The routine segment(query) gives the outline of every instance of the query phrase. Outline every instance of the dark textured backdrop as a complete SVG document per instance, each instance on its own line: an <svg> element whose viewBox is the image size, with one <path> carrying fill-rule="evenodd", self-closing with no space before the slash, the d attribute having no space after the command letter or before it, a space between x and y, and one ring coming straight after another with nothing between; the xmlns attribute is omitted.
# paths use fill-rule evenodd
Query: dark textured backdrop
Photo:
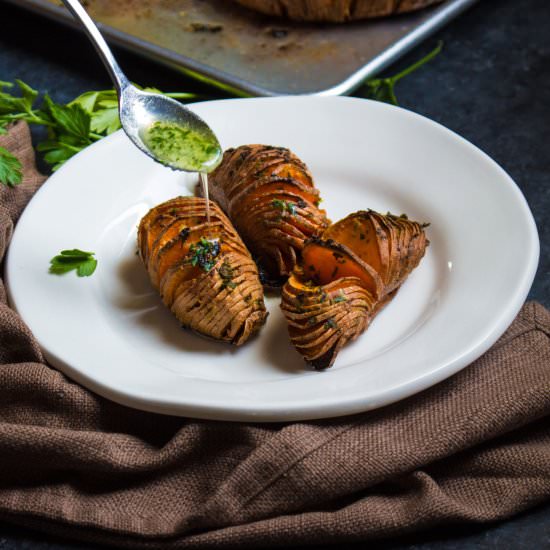
<svg viewBox="0 0 550 550"><path fill-rule="evenodd" d="M423 69L400 82L396 90L402 106L432 118L460 134L490 155L512 176L524 193L535 216L541 241L541 262L530 296L550 308L550 2L546 0L480 0L479 4L386 72L391 75L427 52L439 38L446 42L443 53ZM50 93L58 101L67 101L84 91L110 87L107 75L83 37L58 25L27 13L0 0L0 80L23 79L36 88ZM499 525L465 529L446 528L368 547L388 550L519 549L550 549L550 504ZM118 52L121 64L133 80L144 85L153 85L167 91L201 91L213 97L224 97L217 91L203 88L179 75L123 52ZM68 543L0 524L0 549L65 550L91 547Z"/></svg>

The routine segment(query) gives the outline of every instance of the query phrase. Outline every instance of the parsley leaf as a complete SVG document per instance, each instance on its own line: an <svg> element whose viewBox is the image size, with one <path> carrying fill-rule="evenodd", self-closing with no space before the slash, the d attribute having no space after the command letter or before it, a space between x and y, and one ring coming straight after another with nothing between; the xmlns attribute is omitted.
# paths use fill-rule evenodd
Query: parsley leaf
<svg viewBox="0 0 550 550"><path fill-rule="evenodd" d="M4 184L12 188L22 182L22 166L19 160L11 153L6 149L0 146L0 183Z"/></svg>
<svg viewBox="0 0 550 550"><path fill-rule="evenodd" d="M44 111L50 116L56 127L56 132L60 135L68 135L91 144L89 136L90 132L90 116L79 104L69 105L64 105L53 102L47 93L44 98Z"/></svg>
<svg viewBox="0 0 550 550"><path fill-rule="evenodd" d="M107 102L101 102L99 110L94 112L92 116L92 131L99 133L104 133L108 136L121 128L118 110L118 103L114 106L109 107Z"/></svg>
<svg viewBox="0 0 550 550"><path fill-rule="evenodd" d="M96 268L97 264L97 260L93 258L80 263L77 269L77 274L79 277L88 276L92 275Z"/></svg>
<svg viewBox="0 0 550 550"><path fill-rule="evenodd" d="M82 259L86 259L95 254L92 252L83 251L78 249L71 249L69 250L65 250L61 251L61 255L69 257L77 258Z"/></svg>
<svg viewBox="0 0 550 550"><path fill-rule="evenodd" d="M37 150L45 153L44 158L45 161L52 166L53 171L55 171L70 158L86 146L81 146L79 141L74 139L66 135L64 136L60 136L59 139L53 139L42 142L37 145Z"/></svg>
<svg viewBox="0 0 550 550"><path fill-rule="evenodd" d="M96 253L83 251L76 249L72 249L70 250L64 250L58 255L54 257L50 260L50 265L49 272L58 275L66 273L72 270L76 270L78 276L81 277L93 275L97 265L97 260L93 257Z"/></svg>
<svg viewBox="0 0 550 550"><path fill-rule="evenodd" d="M72 106L77 105L81 107L90 117L91 130L96 133L108 135L121 128L118 112L118 102L115 90L105 90L103 91L95 91L87 92L76 98L68 105Z"/></svg>
<svg viewBox="0 0 550 550"><path fill-rule="evenodd" d="M30 114L34 103L38 95L38 92L20 80L16 80L21 96L16 96L4 91L4 88L13 88L13 84L6 82L0 82L0 116L10 114L16 112L20 112Z"/></svg>

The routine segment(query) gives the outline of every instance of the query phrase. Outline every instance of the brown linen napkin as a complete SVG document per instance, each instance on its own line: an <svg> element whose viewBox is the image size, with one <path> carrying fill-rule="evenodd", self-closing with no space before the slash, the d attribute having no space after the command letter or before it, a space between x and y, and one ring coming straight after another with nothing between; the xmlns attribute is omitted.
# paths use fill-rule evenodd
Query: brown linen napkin
<svg viewBox="0 0 550 550"><path fill-rule="evenodd" d="M537 303L528 303L496 345L480 359L447 381L408 399L376 411L332 420L271 424L224 423L163 416L130 409L108 401L84 389L45 363L31 332L3 300L0 304L0 519L75 538L134 548L194 548L267 547L366 540L396 535L441 524L485 522L508 517L550 497L550 313ZM0 141L24 161L26 180L16 189L0 188L0 254L5 251L14 221L42 180L35 171L27 126L18 124Z"/></svg>

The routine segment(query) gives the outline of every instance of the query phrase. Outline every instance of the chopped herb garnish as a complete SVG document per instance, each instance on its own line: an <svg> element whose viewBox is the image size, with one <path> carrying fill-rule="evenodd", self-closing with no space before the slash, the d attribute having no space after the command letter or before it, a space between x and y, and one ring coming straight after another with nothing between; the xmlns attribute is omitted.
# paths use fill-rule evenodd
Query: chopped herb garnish
<svg viewBox="0 0 550 550"><path fill-rule="evenodd" d="M233 281L234 275L234 270L228 262L225 259L224 261L218 270L219 275L222 279L222 290L227 288L231 291L238 285Z"/></svg>
<svg viewBox="0 0 550 550"><path fill-rule="evenodd" d="M209 240L203 237L201 237L199 241L191 245L189 249L189 263L193 266L197 266L208 272L215 266L215 258L220 254L220 244L218 240Z"/></svg>
<svg viewBox="0 0 550 550"><path fill-rule="evenodd" d="M283 214L287 212L291 215L296 215L296 206L293 202L289 201L286 201L278 199L273 199L272 201L272 205L276 208L278 208Z"/></svg>
<svg viewBox="0 0 550 550"><path fill-rule="evenodd" d="M73 249L69 250L63 250L61 253L50 260L49 273L60 275L68 272L72 270L76 270L78 276L81 277L93 275L97 265L97 261L94 257L95 253L91 252L82 251L78 249Z"/></svg>
<svg viewBox="0 0 550 550"><path fill-rule="evenodd" d="M344 295L343 291L339 291L341 292L335 297L332 300L333 303L337 303L346 302L347 300L346 296Z"/></svg>
<svg viewBox="0 0 550 550"><path fill-rule="evenodd" d="M337 323L331 318L326 321L324 325L326 329L333 328L331 329L336 329L337 327Z"/></svg>

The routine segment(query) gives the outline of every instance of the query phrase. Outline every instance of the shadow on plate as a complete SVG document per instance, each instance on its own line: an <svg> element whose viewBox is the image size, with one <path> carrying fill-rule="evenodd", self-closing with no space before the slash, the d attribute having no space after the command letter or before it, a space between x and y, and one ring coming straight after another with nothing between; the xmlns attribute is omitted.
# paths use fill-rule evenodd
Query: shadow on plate
<svg viewBox="0 0 550 550"><path fill-rule="evenodd" d="M145 330L163 344L184 352L204 353L220 355L234 355L246 350L251 346L260 346L262 362L282 372L301 374L307 369L302 359L290 344L285 320L281 314L271 314L262 330L241 348L211 339L201 334L182 328L175 317L163 303L157 291L152 288L147 274L139 257L133 254L122 259L117 270L117 276L121 283L121 290L113 300L113 304L122 311L125 316ZM268 292L267 297L276 300L278 309L279 293Z"/></svg>
<svg viewBox="0 0 550 550"><path fill-rule="evenodd" d="M272 313L268 318L269 329L261 331L258 339L262 349L262 355L269 364L281 371L293 374L298 374L303 375L305 371L311 370L290 343L286 322L282 314L276 315Z"/></svg>
<svg viewBox="0 0 550 550"><path fill-rule="evenodd" d="M133 255L122 260L118 267L117 274L123 289L113 301L114 305L131 317L132 321L141 326L146 328L149 333L155 334L157 338L165 344L182 351L195 352L206 352L220 354L234 353L237 349L229 344L215 341L181 327L177 319L163 303L157 291L152 288L150 281L141 261L137 255Z"/></svg>

